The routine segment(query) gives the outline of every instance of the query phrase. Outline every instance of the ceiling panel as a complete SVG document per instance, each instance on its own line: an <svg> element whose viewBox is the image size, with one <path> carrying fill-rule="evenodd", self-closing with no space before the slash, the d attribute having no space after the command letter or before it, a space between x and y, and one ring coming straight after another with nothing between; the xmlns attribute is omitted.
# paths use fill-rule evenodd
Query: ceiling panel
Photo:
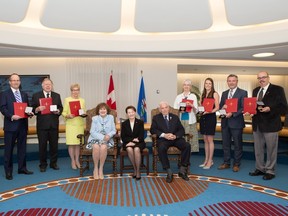
<svg viewBox="0 0 288 216"><path fill-rule="evenodd" d="M241 26L259 24L287 19L288 19L288 1L286 0L229 0L225 0L225 4L228 22L232 25Z"/></svg>
<svg viewBox="0 0 288 216"><path fill-rule="evenodd" d="M0 0L0 21L13 23L17 23L22 21L26 15L26 12L29 5L30 0Z"/></svg>
<svg viewBox="0 0 288 216"><path fill-rule="evenodd" d="M166 0L136 0L135 21L135 27L138 31L143 32L177 32L188 31L203 30L208 28L212 26L212 21L210 9L208 0L193 0L195 1L187 0L168 1Z"/></svg>
<svg viewBox="0 0 288 216"><path fill-rule="evenodd" d="M46 27L59 29L80 31L97 32L113 32L117 31L120 27L121 5L121 0L58 0L47 0L41 19L41 23Z"/></svg>

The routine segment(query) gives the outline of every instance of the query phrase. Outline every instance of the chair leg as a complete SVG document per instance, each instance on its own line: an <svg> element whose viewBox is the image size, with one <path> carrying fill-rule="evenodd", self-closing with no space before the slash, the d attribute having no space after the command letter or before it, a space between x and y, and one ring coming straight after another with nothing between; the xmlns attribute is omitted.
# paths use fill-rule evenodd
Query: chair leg
<svg viewBox="0 0 288 216"><path fill-rule="evenodd" d="M153 168L154 176L157 176L157 164L158 156L155 156L154 154L153 159Z"/></svg>
<svg viewBox="0 0 288 216"><path fill-rule="evenodd" d="M147 154L146 156L146 160L147 164L146 167L147 177L149 174L149 154Z"/></svg>
<svg viewBox="0 0 288 216"><path fill-rule="evenodd" d="M124 160L124 156L122 155L120 155L120 176L123 176Z"/></svg>
<svg viewBox="0 0 288 216"><path fill-rule="evenodd" d="M116 171L117 163L117 155L114 156L113 165L113 169L114 177L117 177L117 169Z"/></svg>

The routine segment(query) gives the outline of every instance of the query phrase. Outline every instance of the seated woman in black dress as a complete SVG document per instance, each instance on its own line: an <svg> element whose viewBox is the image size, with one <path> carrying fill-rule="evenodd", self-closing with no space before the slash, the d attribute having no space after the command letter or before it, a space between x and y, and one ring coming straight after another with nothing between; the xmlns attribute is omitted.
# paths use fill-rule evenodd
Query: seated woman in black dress
<svg viewBox="0 0 288 216"><path fill-rule="evenodd" d="M144 141L144 122L141 120L136 118L136 108L133 106L128 106L125 110L125 111L127 115L128 119L123 122L121 128L121 137L123 144L123 150L125 150L128 152L128 156L133 166L134 171L133 178L136 178L136 180L140 180L141 178L140 170L141 160L141 151L146 147L146 143Z"/></svg>

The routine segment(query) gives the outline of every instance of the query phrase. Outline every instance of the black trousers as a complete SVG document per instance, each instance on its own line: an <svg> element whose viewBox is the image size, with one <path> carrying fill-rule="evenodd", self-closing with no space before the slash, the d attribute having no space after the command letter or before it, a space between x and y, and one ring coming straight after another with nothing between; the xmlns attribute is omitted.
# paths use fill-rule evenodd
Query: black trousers
<svg viewBox="0 0 288 216"><path fill-rule="evenodd" d="M57 129L51 128L53 129L44 129L46 130L38 129L37 132L39 144L39 153L40 163L39 167L42 168L46 168L48 163L47 162L47 147L49 142L50 163L52 166L56 164L57 164L58 152L58 137L59 139L58 129Z"/></svg>
<svg viewBox="0 0 288 216"><path fill-rule="evenodd" d="M5 173L11 173L12 175L13 169L13 150L17 140L17 153L18 167L18 171L21 171L26 170L26 154L27 134L27 129L24 125L20 125L17 131L4 131L4 144L5 142L4 151L4 165Z"/></svg>
<svg viewBox="0 0 288 216"><path fill-rule="evenodd" d="M157 140L158 154L160 161L164 170L170 168L170 164L168 158L167 151L169 147L174 146L181 150L181 166L188 167L186 166L190 165L190 158L191 148L190 144L186 142L184 138L180 138L175 140L168 140L161 138Z"/></svg>

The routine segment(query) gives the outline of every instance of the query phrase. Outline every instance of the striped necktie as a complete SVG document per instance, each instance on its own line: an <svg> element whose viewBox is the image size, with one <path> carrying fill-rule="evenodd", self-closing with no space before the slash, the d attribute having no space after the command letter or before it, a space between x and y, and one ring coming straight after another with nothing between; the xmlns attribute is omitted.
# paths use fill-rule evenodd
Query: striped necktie
<svg viewBox="0 0 288 216"><path fill-rule="evenodd" d="M14 93L14 97L15 95L16 102L21 103L22 101L20 94L18 90L17 89Z"/></svg>
<svg viewBox="0 0 288 216"><path fill-rule="evenodd" d="M229 99L233 97L233 90L231 88L229 94L228 99Z"/></svg>

